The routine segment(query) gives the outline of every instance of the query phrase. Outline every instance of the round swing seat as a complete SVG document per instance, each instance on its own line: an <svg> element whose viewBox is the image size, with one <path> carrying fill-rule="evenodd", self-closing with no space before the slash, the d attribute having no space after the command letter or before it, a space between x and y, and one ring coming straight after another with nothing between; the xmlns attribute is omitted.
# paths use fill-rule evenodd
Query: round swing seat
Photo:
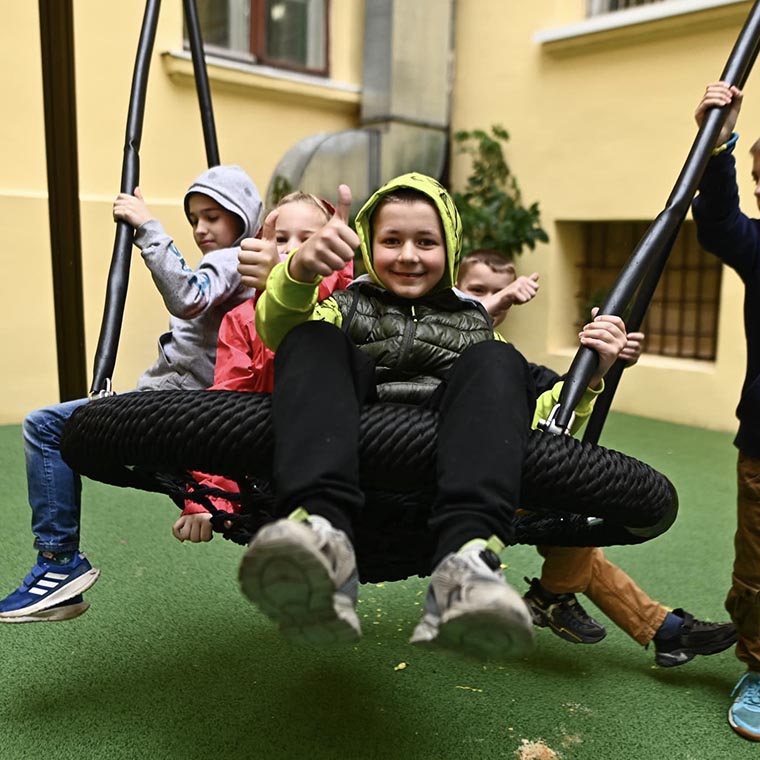
<svg viewBox="0 0 760 760"><path fill-rule="evenodd" d="M271 513L274 495L271 488L273 439L270 395L227 391L158 391L129 393L95 400L77 410L66 424L60 450L68 464L83 475L113 485L165 493L179 504L191 495L194 482L190 471L221 474L240 483L244 511L224 537L245 544ZM583 442L569 436L556 436L533 430L530 434L522 475L520 507L515 524L514 543L577 546L599 546L642 543L663 533L675 520L678 504L675 489L668 479L643 462L613 450ZM416 407L381 402L363 407L360 436L360 480L366 495L366 506L354 532L360 576L365 581L391 580L428 572L433 546L427 524L435 487L436 413Z"/></svg>

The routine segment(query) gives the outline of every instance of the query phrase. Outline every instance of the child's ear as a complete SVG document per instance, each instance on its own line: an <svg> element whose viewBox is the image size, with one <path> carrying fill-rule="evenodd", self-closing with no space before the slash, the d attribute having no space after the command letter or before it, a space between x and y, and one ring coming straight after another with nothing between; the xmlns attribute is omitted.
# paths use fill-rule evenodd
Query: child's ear
<svg viewBox="0 0 760 760"><path fill-rule="evenodd" d="M507 265L507 270L506 270L511 276L516 278L516 269L513 263L509 262Z"/></svg>

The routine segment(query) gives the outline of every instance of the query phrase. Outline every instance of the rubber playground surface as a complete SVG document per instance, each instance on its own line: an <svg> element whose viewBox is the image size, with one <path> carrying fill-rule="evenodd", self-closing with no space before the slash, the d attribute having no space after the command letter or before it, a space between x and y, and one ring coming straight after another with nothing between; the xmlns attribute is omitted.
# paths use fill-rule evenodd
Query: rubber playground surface
<svg viewBox="0 0 760 760"><path fill-rule="evenodd" d="M468 757L532 760L740 760L756 756L759 748L735 735L726 722L730 690L744 670L730 651L667 670L654 666L653 651L642 649L584 599L587 610L608 627L608 637L594 646L571 645L544 629L537 631L537 648L531 656L500 665L475 663L411 647L406 641L419 617L426 584L423 579L362 585L359 608L364 631L360 644L344 649L307 649L285 643L274 628L238 591L236 576L241 548L218 538L206 546L181 545L169 535L178 509L163 496L84 482L83 548L103 575L86 597L92 606L82 618L60 624L0 625L0 759L13 760L50 756L62 760L86 759L401 758L440 760ZM611 547L608 552L646 591L670 607L683 607L702 619L725 620L723 601L731 571L735 517L735 453L729 435L612 413L601 442L651 464L675 482L681 505L678 520L668 533L641 547ZM0 428L0 514L4 526L0 562L0 594L12 591L33 563L19 425ZM541 566L534 548L519 546L503 553L509 582L521 591Z"/></svg>

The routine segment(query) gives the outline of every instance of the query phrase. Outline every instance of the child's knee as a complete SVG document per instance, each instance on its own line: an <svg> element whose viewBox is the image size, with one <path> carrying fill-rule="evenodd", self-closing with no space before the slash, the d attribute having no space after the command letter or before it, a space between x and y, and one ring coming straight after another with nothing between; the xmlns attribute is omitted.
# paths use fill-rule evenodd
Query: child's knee
<svg viewBox="0 0 760 760"><path fill-rule="evenodd" d="M467 348L461 355L460 360L464 362L484 363L488 366L498 364L523 368L527 366L525 359L511 344L496 340L487 340L475 344Z"/></svg>
<svg viewBox="0 0 760 760"><path fill-rule="evenodd" d="M346 343L346 338L342 331L330 323L316 320L302 323L291 329L280 344L275 355L275 366L291 353L316 352L322 354L330 349L332 345L339 346Z"/></svg>
<svg viewBox="0 0 760 760"><path fill-rule="evenodd" d="M495 383L513 393L520 388L524 388L529 391L528 396L533 399L532 390L533 383L526 360L512 345L494 340L482 342L474 345L463 352L457 364L459 370L474 378L479 377L485 383Z"/></svg>
<svg viewBox="0 0 760 760"><path fill-rule="evenodd" d="M25 440L32 440L39 439L42 435L48 436L52 425L57 418L49 408L42 408L29 413L24 419L22 427L23 435ZM56 427L62 427L62 424Z"/></svg>
<svg viewBox="0 0 760 760"><path fill-rule="evenodd" d="M732 586L725 601L725 607L732 620L741 632L752 632L756 635L760 628L760 589L750 586L734 576Z"/></svg>

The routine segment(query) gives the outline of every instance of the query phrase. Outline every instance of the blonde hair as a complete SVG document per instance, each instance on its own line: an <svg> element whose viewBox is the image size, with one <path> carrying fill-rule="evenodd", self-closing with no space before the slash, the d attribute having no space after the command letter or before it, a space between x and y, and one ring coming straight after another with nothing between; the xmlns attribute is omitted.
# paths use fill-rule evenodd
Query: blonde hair
<svg viewBox="0 0 760 760"><path fill-rule="evenodd" d="M334 213L334 209L330 210L325 201L315 195L301 191L294 191L282 197L275 207L276 209L289 203L301 202L309 204L314 206L324 214L326 221L330 220Z"/></svg>

